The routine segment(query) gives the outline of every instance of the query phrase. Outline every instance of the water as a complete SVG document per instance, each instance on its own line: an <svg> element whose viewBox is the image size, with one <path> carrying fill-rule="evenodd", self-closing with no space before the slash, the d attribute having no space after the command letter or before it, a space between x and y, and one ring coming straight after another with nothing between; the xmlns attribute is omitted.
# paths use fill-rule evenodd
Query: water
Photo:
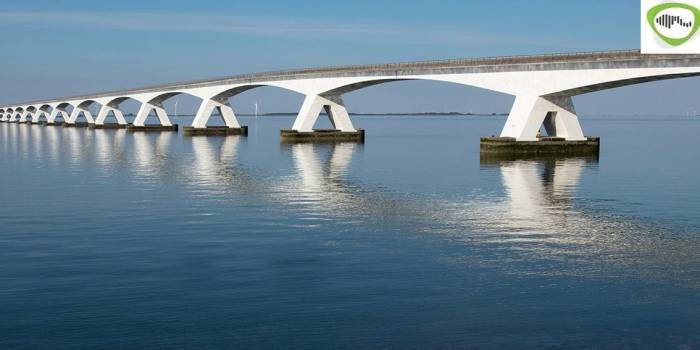
<svg viewBox="0 0 700 350"><path fill-rule="evenodd" d="M601 158L503 162L480 162L477 137L499 132L502 117L356 117L355 124L368 130L366 145L280 145L277 132L292 125L292 117L241 118L251 128L249 137L187 137L172 133L127 133L122 130L91 130L0 123L0 297L0 348L74 348L474 348L603 348L691 349L700 347L700 159L700 119L679 117L649 118L595 117L582 120L587 133L602 136Z"/></svg>

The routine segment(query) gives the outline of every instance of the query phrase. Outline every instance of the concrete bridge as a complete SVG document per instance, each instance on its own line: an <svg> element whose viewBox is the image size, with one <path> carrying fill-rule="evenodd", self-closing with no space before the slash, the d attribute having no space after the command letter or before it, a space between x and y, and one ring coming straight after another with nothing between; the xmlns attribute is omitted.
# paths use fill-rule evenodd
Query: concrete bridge
<svg viewBox="0 0 700 350"><path fill-rule="evenodd" d="M358 133L341 98L345 93L387 82L410 80L428 80L449 82L482 88L512 95L516 98L500 136L515 141L531 142L538 140L538 134L543 124L548 136L568 141L586 141L571 98L580 94L650 81L696 76L700 74L700 55L641 55L639 51L599 52L484 58L306 69L253 74L140 88L34 101L0 106L1 121L39 123L42 119L48 124L55 124L60 116L66 126L75 125L81 115L94 127L104 127L106 118L111 114L117 119L117 127L147 128L146 119L153 111L161 124L157 126L167 128L173 125L163 106L164 101L181 94L192 95L202 100L189 131L211 131L208 122L214 111L218 111L225 123L225 128L234 131L243 129L228 102L230 97L258 87L271 86L294 91L305 95L305 100L291 128L292 133L311 135L318 134L313 128L321 112L325 110L336 132L349 134ZM140 102L140 108L131 124L127 123L119 106L130 99ZM90 111L93 105L99 106L99 113L94 117Z"/></svg>

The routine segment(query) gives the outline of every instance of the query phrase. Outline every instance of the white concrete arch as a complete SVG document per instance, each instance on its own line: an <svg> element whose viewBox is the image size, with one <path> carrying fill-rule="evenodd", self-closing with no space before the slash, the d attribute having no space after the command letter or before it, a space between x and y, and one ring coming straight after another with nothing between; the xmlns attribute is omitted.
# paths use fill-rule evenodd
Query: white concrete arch
<svg viewBox="0 0 700 350"><path fill-rule="evenodd" d="M92 113L89 109L96 101L92 99L80 101L71 101L70 103L73 107L69 117L66 123L71 124L75 124L80 115L82 114L89 124L94 124L94 119Z"/></svg>
<svg viewBox="0 0 700 350"><path fill-rule="evenodd" d="M568 140L585 140L571 97L585 93L653 81L700 75L700 67L679 67L677 68L642 68L611 70L603 69L552 71L497 72L491 73L422 75L418 76L384 76L341 78L331 78L322 84L309 84L309 90L316 89L317 97L325 98L342 105L342 100L333 101L344 94L367 87L390 82L408 80L423 80L447 82L470 86L513 95L516 99L501 136L512 137L522 141L532 141L537 139L537 133L543 124L550 133ZM315 111L320 110L318 101L310 100L305 102L293 128L300 131L310 131L309 127L316 121Z"/></svg>
<svg viewBox="0 0 700 350"><path fill-rule="evenodd" d="M226 125L231 128L239 128L240 124L236 117L234 112L227 99L247 91L261 87L274 87L298 93L305 96L305 101L292 129L303 131L311 131L318 117L321 110L325 108L333 125L338 129L344 131L355 131L340 96L322 97L318 93L335 88L339 85L348 84L345 80L331 79L302 79L300 80L287 80L258 82L247 84L234 84L191 89L183 92L203 99L202 103L199 108L192 125L195 128L205 128L214 110L218 110Z"/></svg>
<svg viewBox="0 0 700 350"><path fill-rule="evenodd" d="M36 111L33 115L32 118L32 122L37 124L40 120L43 115L48 122L48 116L50 115L51 111L51 106L47 104L43 104L38 106Z"/></svg>
<svg viewBox="0 0 700 350"><path fill-rule="evenodd" d="M36 107L34 106L27 106L21 116L19 122L21 123L29 122L36 112Z"/></svg>
<svg viewBox="0 0 700 350"><path fill-rule="evenodd" d="M128 124L120 107L122 103L128 100L133 100L142 104L142 101L129 96L118 96L116 97L110 97L99 99L99 102L102 106L95 121L95 125L104 125L107 117L111 114L113 114L118 124L123 125Z"/></svg>
<svg viewBox="0 0 700 350"><path fill-rule="evenodd" d="M11 114L10 122L18 122L24 112L24 109L21 107L16 107Z"/></svg>
<svg viewBox="0 0 700 350"><path fill-rule="evenodd" d="M148 93L132 95L128 97L141 102L141 106L133 122L133 126L145 126L145 122L151 112L153 111L162 126L171 126L173 125L164 108L162 103L167 100L178 95L185 94L200 98L201 97L189 90L184 90L180 91L169 91L154 93Z"/></svg>
<svg viewBox="0 0 700 350"><path fill-rule="evenodd" d="M192 124L193 128L206 128L207 124L216 109L223 120L225 125L230 128L240 128L241 126L229 101L230 98L247 91L262 87L275 87L303 94L303 92L275 84L261 83L257 84L237 84L217 87L213 88L196 89L189 94L202 98L202 102L198 109Z"/></svg>
<svg viewBox="0 0 700 350"><path fill-rule="evenodd" d="M73 106L68 102L59 102L57 103L50 104L51 108L51 113L48 118L48 123L52 124L56 123L56 119L60 116L66 123L70 118L70 114L68 108Z"/></svg>
<svg viewBox="0 0 700 350"><path fill-rule="evenodd" d="M322 109L326 110L330 120L336 129L343 131L355 131L346 109L340 96L320 96L320 93L348 83L342 79L305 79L298 81L292 80L274 81L246 84L236 84L196 89L192 94L201 96L203 101L192 124L194 128L205 128L213 111L217 109L228 127L241 127L233 111L229 104L228 99L246 91L261 87L275 87L305 95L305 100L292 128L299 131L311 131Z"/></svg>

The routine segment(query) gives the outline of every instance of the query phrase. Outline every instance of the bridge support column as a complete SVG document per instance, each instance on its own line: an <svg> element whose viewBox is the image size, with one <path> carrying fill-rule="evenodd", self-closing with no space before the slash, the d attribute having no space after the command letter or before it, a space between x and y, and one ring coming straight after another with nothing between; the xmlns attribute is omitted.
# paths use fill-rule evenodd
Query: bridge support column
<svg viewBox="0 0 700 350"><path fill-rule="evenodd" d="M122 113L117 106L105 104L101 108L96 119L95 120L95 124L90 127L98 129L111 128L126 128L128 124ZM109 113L114 113L113 114L117 120L117 124L106 124L105 121Z"/></svg>
<svg viewBox="0 0 700 350"><path fill-rule="evenodd" d="M27 117L29 114L29 112L27 111L25 111L20 115L19 122L20 123L22 124L27 122Z"/></svg>
<svg viewBox="0 0 700 350"><path fill-rule="evenodd" d="M597 155L599 151L599 138L588 138L584 136L570 96L531 96L525 95L516 97L513 107L502 131L500 137L485 137L481 139L481 154L500 155L509 157L524 155ZM540 137L539 132L543 125L548 137Z"/></svg>
<svg viewBox="0 0 700 350"><path fill-rule="evenodd" d="M160 102L143 102L132 125L128 126L126 130L133 131L177 131L178 127L176 124L172 124L165 110L162 106ZM145 122L151 111L154 111L160 122L160 125L146 125Z"/></svg>
<svg viewBox="0 0 700 350"><path fill-rule="evenodd" d="M33 125L34 124L38 124L41 117L41 116L45 114L46 112L42 110L37 110L32 117L31 121Z"/></svg>
<svg viewBox="0 0 700 350"><path fill-rule="evenodd" d="M517 96L508 118L500 136L514 138L518 141L538 141L538 132L543 124L550 137L564 138L569 141L581 141L586 140L581 128L572 101L570 97Z"/></svg>
<svg viewBox="0 0 700 350"><path fill-rule="evenodd" d="M76 106L73 110L69 118L63 126L78 126L82 127L90 125L95 123L94 119L91 112L87 108L83 108L78 106ZM77 123L77 120L81 113L82 113L87 121L87 123Z"/></svg>
<svg viewBox="0 0 700 350"><path fill-rule="evenodd" d="M291 130L281 130L281 137L283 142L324 142L347 141L364 142L364 130L358 129L354 127L341 97L337 95L307 95L304 102ZM318 130L312 129L318 119L322 109L325 110L333 127L331 130Z"/></svg>
<svg viewBox="0 0 700 350"><path fill-rule="evenodd" d="M247 126L241 126L235 115L233 110L228 101L221 101L213 99L206 99L202 101L191 127L186 127L183 129L186 135L247 135L248 131ZM226 125L224 126L207 126L207 123L216 109Z"/></svg>
<svg viewBox="0 0 700 350"><path fill-rule="evenodd" d="M68 120L69 116L67 112L64 108L58 107L54 107L51 113L48 118L47 123L47 125L57 125L57 124L56 120L59 115L59 113L64 121L64 122Z"/></svg>

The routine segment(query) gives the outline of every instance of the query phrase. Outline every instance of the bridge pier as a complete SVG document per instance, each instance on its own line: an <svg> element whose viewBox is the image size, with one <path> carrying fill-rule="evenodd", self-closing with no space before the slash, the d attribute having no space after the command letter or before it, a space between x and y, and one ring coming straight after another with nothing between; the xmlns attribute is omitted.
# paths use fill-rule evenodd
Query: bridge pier
<svg viewBox="0 0 700 350"><path fill-rule="evenodd" d="M95 120L95 124L90 127L97 129L106 129L123 128L127 128L128 124L121 111L115 106L107 104L104 104L101 108L96 119ZM113 114L117 120L117 123L105 123L105 121L110 112Z"/></svg>
<svg viewBox="0 0 700 350"><path fill-rule="evenodd" d="M155 102L143 102L132 125L127 125L127 131L178 131L178 124L172 124L165 110L162 106L160 102ZM144 124L151 111L154 111L161 124L150 125Z"/></svg>
<svg viewBox="0 0 700 350"><path fill-rule="evenodd" d="M90 123L89 128L94 129L124 129L128 128L131 124L110 123L104 123L100 124L94 123L96 124L91 124Z"/></svg>
<svg viewBox="0 0 700 350"><path fill-rule="evenodd" d="M27 117L29 116L29 112L28 111L24 111L20 116L19 121L20 124L23 124L28 122Z"/></svg>
<svg viewBox="0 0 700 350"><path fill-rule="evenodd" d="M557 154L578 155L597 155L599 151L599 138L589 137L584 136L570 96L547 96L519 95L516 99L502 131L500 137L483 137L480 141L480 147L481 153L496 154L523 154L534 155L538 154L549 155ZM546 135L542 136L539 131L544 127Z"/></svg>
<svg viewBox="0 0 700 350"><path fill-rule="evenodd" d="M96 123L91 112L87 108L83 108L77 105L73 110L68 120L63 125L68 127L72 126L79 127L86 127L90 125ZM77 122L78 117L79 119L80 114L84 114L83 115L88 122Z"/></svg>
<svg viewBox="0 0 700 350"><path fill-rule="evenodd" d="M32 124L43 124L41 123L40 122L40 118L44 115L47 121L50 114L47 110L40 108L39 107L32 117L31 122L32 120Z"/></svg>
<svg viewBox="0 0 700 350"><path fill-rule="evenodd" d="M227 100L204 99L199 107L192 126L183 128L185 135L248 135L248 126L241 126L235 115L233 110ZM226 126L206 126L208 122L215 110L218 112Z"/></svg>
<svg viewBox="0 0 700 350"><path fill-rule="evenodd" d="M66 122L69 118L69 116L66 110L62 107L58 106L54 107L47 121L47 125L57 125L59 124L55 121L59 115L60 114L63 120L64 121L59 123L62 124Z"/></svg>
<svg viewBox="0 0 700 350"><path fill-rule="evenodd" d="M579 141L586 140L577 117L571 97L567 96L524 96L517 96L500 136L514 138L518 141L537 141L539 132L543 124L549 137L563 138L568 141Z"/></svg>
<svg viewBox="0 0 700 350"><path fill-rule="evenodd" d="M280 130L281 142L346 142L350 141L359 142L364 142L365 134L363 129L355 129L350 118L342 99L339 95L307 95L304 102L291 130ZM314 129L314 126L319 117L322 110L324 109L334 129L326 130L322 130Z"/></svg>

